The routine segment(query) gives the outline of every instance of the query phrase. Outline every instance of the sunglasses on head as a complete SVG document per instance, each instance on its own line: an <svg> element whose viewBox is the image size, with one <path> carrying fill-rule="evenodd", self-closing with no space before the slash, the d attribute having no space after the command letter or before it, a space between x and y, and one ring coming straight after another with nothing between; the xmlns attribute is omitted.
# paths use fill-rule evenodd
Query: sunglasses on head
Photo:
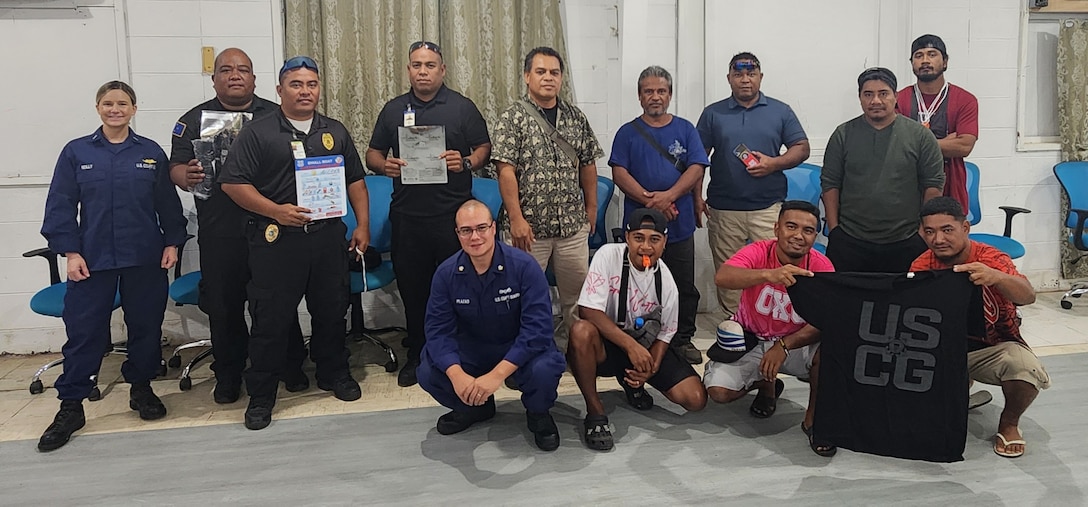
<svg viewBox="0 0 1088 507"><path fill-rule="evenodd" d="M749 61L737 61L731 66L734 70L743 72L744 71L754 71L759 69L759 65L757 62Z"/></svg>
<svg viewBox="0 0 1088 507"><path fill-rule="evenodd" d="M409 50L409 54L421 48L428 49L436 53L441 57L442 53L440 47L436 44L432 42L426 41L418 41L411 44Z"/></svg>
<svg viewBox="0 0 1088 507"><path fill-rule="evenodd" d="M279 73L280 78L287 72L301 68L308 68L312 70L316 73L318 72L318 67L316 63L312 58L305 56L296 56L285 61Z"/></svg>

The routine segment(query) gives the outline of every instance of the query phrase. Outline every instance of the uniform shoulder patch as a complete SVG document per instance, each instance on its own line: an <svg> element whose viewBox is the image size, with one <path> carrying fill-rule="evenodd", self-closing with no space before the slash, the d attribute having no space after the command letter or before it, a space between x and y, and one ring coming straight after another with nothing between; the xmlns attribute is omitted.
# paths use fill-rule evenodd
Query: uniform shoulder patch
<svg viewBox="0 0 1088 507"><path fill-rule="evenodd" d="M177 137L181 137L184 133L187 127L185 123L178 121L173 129L172 134Z"/></svg>

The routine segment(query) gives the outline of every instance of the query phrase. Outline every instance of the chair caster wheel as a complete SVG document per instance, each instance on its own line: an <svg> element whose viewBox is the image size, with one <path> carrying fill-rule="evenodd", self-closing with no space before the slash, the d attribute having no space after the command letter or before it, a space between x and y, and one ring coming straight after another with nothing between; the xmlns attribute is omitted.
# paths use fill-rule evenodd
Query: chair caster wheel
<svg viewBox="0 0 1088 507"><path fill-rule="evenodd" d="M177 368L181 366L181 360L180 356L175 355L171 356L166 365L170 368Z"/></svg>
<svg viewBox="0 0 1088 507"><path fill-rule="evenodd" d="M179 380L179 389L182 391L189 391L192 387L192 379L189 377L185 377Z"/></svg>
<svg viewBox="0 0 1088 507"><path fill-rule="evenodd" d="M91 391L88 396L88 401L97 401L101 400L102 396L100 389L96 385Z"/></svg>
<svg viewBox="0 0 1088 507"><path fill-rule="evenodd" d="M1072 302L1067 300L1061 300L1060 303L1062 309L1068 310L1072 308Z"/></svg>
<svg viewBox="0 0 1088 507"><path fill-rule="evenodd" d="M397 371L398 367L398 366L397 362L393 361L389 361L384 364L384 368L386 372L393 372Z"/></svg>
<svg viewBox="0 0 1088 507"><path fill-rule="evenodd" d="M29 390L30 394L35 395L40 394L44 391L44 387L42 382L39 378L39 380L34 380L30 385Z"/></svg>

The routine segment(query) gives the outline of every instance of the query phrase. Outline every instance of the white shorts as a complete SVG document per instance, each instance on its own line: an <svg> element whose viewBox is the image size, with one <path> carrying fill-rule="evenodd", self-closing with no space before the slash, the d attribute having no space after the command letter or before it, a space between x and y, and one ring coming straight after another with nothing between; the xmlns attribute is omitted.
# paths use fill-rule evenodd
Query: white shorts
<svg viewBox="0 0 1088 507"><path fill-rule="evenodd" d="M706 365L703 381L707 388L718 387L736 391L748 390L755 382L764 380L759 370L764 353L772 347L779 346L773 341L761 340L757 346L733 363L722 363L709 360ZM814 356L820 344L816 343L797 349L791 349L788 356L780 368L778 372L802 378L808 378Z"/></svg>

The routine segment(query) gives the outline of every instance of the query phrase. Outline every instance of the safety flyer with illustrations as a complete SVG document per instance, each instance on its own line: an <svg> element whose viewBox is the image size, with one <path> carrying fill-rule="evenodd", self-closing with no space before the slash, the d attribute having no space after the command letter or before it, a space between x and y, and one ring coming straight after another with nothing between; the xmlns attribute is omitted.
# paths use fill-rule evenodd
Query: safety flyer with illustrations
<svg viewBox="0 0 1088 507"><path fill-rule="evenodd" d="M336 155L332 156L312 157L295 160L295 176L297 205L312 210L305 215L314 220L340 217L346 215L347 197L344 160L343 156Z"/></svg>

